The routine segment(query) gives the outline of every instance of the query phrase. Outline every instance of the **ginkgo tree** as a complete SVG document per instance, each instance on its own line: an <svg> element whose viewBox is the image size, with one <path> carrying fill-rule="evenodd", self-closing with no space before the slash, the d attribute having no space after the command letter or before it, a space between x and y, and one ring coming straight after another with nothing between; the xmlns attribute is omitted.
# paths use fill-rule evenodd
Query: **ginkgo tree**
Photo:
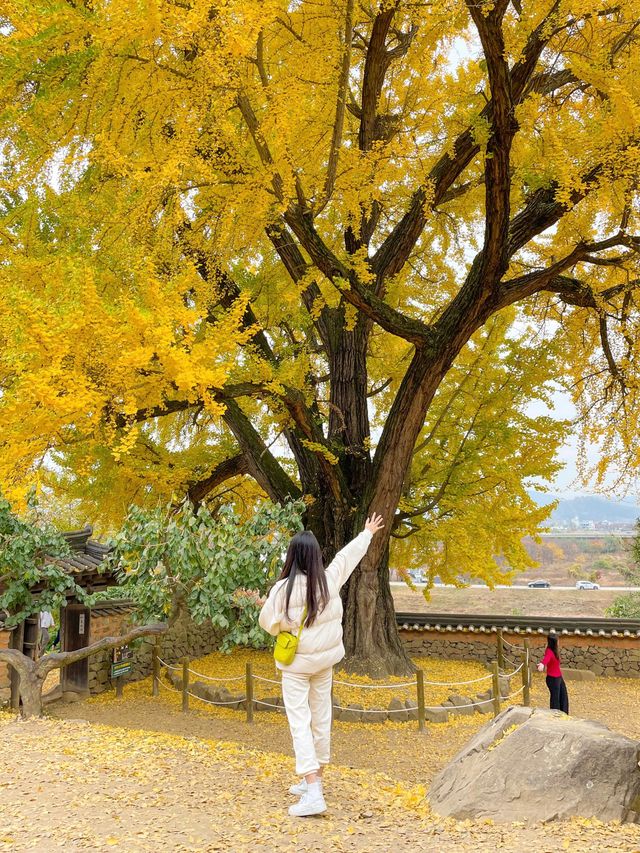
<svg viewBox="0 0 640 853"><path fill-rule="evenodd" d="M278 503L303 497L307 521L329 556L359 530L368 511L380 512L388 522L344 591L347 665L371 672L405 672L411 667L397 636L387 573L390 537L401 537L399 554L427 555L434 565L495 580L499 555L523 565L518 539L542 520L523 487L532 475L551 476L562 426L528 415L527 402L544 397L553 379L573 392L584 437L603 444L596 479L613 463L630 471L638 462L637 348L639 108L638 2L442 2L326 0L139 0L8 0L1 14L0 89L3 187L0 229L0 409L2 416L0 478L11 491L38 477L69 495L81 495L116 522L130 501L184 494L194 501L233 499L250 507L259 491Z"/></svg>

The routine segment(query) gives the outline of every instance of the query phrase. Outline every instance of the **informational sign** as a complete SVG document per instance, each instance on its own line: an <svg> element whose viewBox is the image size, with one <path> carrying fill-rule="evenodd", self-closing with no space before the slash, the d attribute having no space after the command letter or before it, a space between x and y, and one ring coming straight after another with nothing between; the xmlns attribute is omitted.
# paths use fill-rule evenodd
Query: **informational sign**
<svg viewBox="0 0 640 853"><path fill-rule="evenodd" d="M132 670L132 662L133 652L127 645L113 650L113 659L111 667L111 678L114 678L130 674Z"/></svg>
<svg viewBox="0 0 640 853"><path fill-rule="evenodd" d="M84 635L85 631L85 613L80 613L78 619L78 635Z"/></svg>

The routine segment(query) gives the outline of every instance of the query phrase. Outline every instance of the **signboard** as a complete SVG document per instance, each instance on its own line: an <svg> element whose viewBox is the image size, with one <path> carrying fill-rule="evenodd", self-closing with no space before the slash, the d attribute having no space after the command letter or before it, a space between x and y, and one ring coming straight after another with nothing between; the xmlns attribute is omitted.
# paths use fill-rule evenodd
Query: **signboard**
<svg viewBox="0 0 640 853"><path fill-rule="evenodd" d="M86 616L84 612L79 614L78 627L78 635L84 635L85 631L85 620Z"/></svg>
<svg viewBox="0 0 640 853"><path fill-rule="evenodd" d="M111 678L114 678L130 674L132 670L132 662L133 652L127 645L113 650L113 659L111 667Z"/></svg>

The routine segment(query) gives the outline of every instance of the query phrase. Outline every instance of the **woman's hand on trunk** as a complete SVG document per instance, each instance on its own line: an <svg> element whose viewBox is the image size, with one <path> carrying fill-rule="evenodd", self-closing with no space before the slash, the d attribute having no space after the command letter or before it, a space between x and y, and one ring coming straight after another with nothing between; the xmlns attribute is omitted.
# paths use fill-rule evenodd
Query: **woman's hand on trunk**
<svg viewBox="0 0 640 853"><path fill-rule="evenodd" d="M371 516L367 518L364 529L368 531L373 535L384 527L384 520L382 516L374 512Z"/></svg>

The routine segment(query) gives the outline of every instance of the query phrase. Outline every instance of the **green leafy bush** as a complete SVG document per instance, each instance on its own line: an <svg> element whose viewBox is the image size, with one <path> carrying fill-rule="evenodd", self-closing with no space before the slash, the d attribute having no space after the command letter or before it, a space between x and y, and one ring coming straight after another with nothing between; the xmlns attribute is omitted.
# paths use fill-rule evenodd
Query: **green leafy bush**
<svg viewBox="0 0 640 853"><path fill-rule="evenodd" d="M209 619L222 633L221 649L227 651L237 645L261 648L267 644L267 636L257 624L258 608L253 598L244 594L245 589L265 592L279 572L282 557L291 535L301 528L302 503L291 503L281 507L266 501L249 520L242 520L229 505L212 514L204 505L195 514L188 504L177 510L171 506L151 509L132 507L119 533L112 542L115 550L112 559L121 584L121 593L131 597L138 603L143 619L149 620L173 615L184 606L197 624Z"/></svg>
<svg viewBox="0 0 640 853"><path fill-rule="evenodd" d="M635 618L640 619L640 593L633 593L621 596L616 598L611 606L607 609L606 614L609 616L620 618L634 619Z"/></svg>
<svg viewBox="0 0 640 853"><path fill-rule="evenodd" d="M55 528L39 519L35 498L30 494L26 515L22 518L12 511L10 504L0 496L0 612L7 614L6 624L11 628L30 615L44 609L53 610L64 604L68 596L73 596L80 600L84 600L84 592L76 583L73 576L57 563L56 559L70 554L69 546L63 536Z"/></svg>

